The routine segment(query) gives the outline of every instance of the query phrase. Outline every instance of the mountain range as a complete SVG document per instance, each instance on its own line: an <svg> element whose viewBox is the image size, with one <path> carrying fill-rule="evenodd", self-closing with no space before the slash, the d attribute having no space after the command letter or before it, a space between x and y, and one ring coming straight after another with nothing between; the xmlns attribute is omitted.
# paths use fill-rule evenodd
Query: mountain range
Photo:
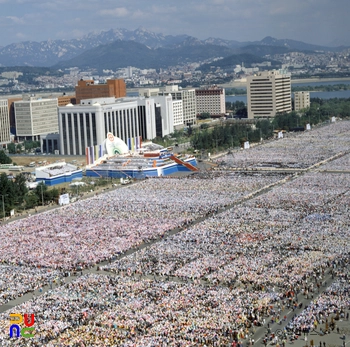
<svg viewBox="0 0 350 347"><path fill-rule="evenodd" d="M158 68L172 66L188 62L195 62L204 61L220 57L226 58L232 55L247 54L257 57L255 63L260 62L262 57L268 54L283 53L290 51L340 51L345 47L324 47L287 39L279 40L271 37L267 37L260 41L248 42L240 42L233 40L226 40L218 38L210 38L202 40L186 35L166 35L154 33L143 28L139 28L133 31L125 29L114 29L97 33L90 33L79 39L63 40L51 40L39 42L29 41L11 44L0 48L0 67L23 66L65 68L75 66L83 69L87 68L106 69L116 69L128 66L134 66L140 68Z"/></svg>

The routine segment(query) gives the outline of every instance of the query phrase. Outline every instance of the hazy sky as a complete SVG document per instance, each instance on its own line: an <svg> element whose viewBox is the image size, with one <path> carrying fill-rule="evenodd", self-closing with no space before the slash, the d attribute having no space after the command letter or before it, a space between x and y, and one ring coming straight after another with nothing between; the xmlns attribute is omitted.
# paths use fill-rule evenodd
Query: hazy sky
<svg viewBox="0 0 350 347"><path fill-rule="evenodd" d="M141 26L148 30L158 33L177 35L186 34L202 39L213 37L243 41L261 40L266 36L272 36L279 39L288 38L316 44L329 45L350 44L349 29L350 0L178 0L174 1L162 0L55 0L0 0L0 46L23 41L37 41L78 38L93 31L105 31L110 29L123 28L134 30Z"/></svg>

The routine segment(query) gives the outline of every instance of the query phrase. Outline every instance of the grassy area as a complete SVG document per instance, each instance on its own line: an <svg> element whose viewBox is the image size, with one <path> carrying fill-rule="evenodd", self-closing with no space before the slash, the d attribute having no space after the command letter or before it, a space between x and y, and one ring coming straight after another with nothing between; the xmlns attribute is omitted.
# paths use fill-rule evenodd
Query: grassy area
<svg viewBox="0 0 350 347"><path fill-rule="evenodd" d="M76 165L82 167L86 165L85 158L85 156L58 156L36 155L26 155L22 156L14 155L9 155L13 162L21 166L27 166L32 162L34 162L39 165L41 165L37 163L46 161L46 164L51 164L56 162L57 161L64 161L68 163L74 160L77 160Z"/></svg>

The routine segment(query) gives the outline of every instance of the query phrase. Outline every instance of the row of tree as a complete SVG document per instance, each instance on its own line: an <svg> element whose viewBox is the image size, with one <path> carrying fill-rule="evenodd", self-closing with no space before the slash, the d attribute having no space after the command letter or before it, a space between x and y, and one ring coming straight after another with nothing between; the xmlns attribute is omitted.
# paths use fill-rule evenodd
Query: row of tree
<svg viewBox="0 0 350 347"><path fill-rule="evenodd" d="M292 92L299 91L324 91L329 92L334 91L349 90L350 88L350 84L336 84L332 85L320 85L312 86L308 85L304 86L292 86Z"/></svg>
<svg viewBox="0 0 350 347"><path fill-rule="evenodd" d="M24 141L23 143L19 143L17 144L13 143L9 143L7 146L7 148L10 154L20 153L24 151L28 152L29 151L34 150L39 147L40 147L40 141Z"/></svg>
<svg viewBox="0 0 350 347"><path fill-rule="evenodd" d="M275 129L279 129L290 130L297 127L304 127L308 124L314 125L320 123L330 120L332 116L344 118L350 117L350 98L344 99L340 99L336 98L325 100L327 99L313 98L311 100L311 104L310 108L297 112L293 111L293 112L282 114L277 114L272 121Z"/></svg>
<svg viewBox="0 0 350 347"><path fill-rule="evenodd" d="M234 102L227 102L225 103L227 112L231 112L238 118L247 118L248 116L247 108L246 104L242 101L236 101Z"/></svg>
<svg viewBox="0 0 350 347"><path fill-rule="evenodd" d="M334 116L346 118L350 118L350 99L323 99L315 98L311 100L311 107L298 113L294 111L289 113L277 114L273 119L265 119L257 121L253 130L250 125L241 123L224 123L213 128L208 128L194 131L191 138L191 146L196 150L201 150L210 151L215 150L219 151L233 147L242 146L245 141L258 142L262 139L272 138L274 130L281 130L292 131L298 128L305 128L307 124L315 125L326 121L330 121L331 117ZM241 106L239 101L227 105L234 109Z"/></svg>
<svg viewBox="0 0 350 347"><path fill-rule="evenodd" d="M9 179L5 173L1 173L0 176L0 194L1 202L0 215L2 219L4 215L5 210L5 216L9 215L11 210L15 209L17 211L33 208L40 205L44 205L50 202L57 202L59 195L59 190L56 188L49 190L47 186L43 183L41 183L33 190L29 191L26 185L26 176L22 173L16 175L14 179Z"/></svg>
<svg viewBox="0 0 350 347"><path fill-rule="evenodd" d="M240 123L236 123L232 124L228 123L224 123L211 129L205 129L201 131L195 131L192 136L191 141L191 145L194 149L207 151L214 150L219 151L225 149L242 146L245 141L258 142L262 139L270 138L273 134L273 124L268 120L261 120L256 123L256 129L252 129L251 125Z"/></svg>
<svg viewBox="0 0 350 347"><path fill-rule="evenodd" d="M1 216L4 217L3 210L5 210L5 214L8 214L10 210L22 205L24 202L25 197L28 192L26 185L26 180L24 175L22 174L17 175L14 180L9 179L5 173L1 173L0 176L0 189L2 202L1 212Z"/></svg>
<svg viewBox="0 0 350 347"><path fill-rule="evenodd" d="M12 209L21 210L33 208L39 205L46 204L51 201L57 201L59 194L59 190L55 188L49 190L47 186L43 183L41 183L33 190L28 190L26 183L27 179L25 174L21 173L16 175L13 179L9 178L6 173L0 173L0 196L1 200L0 215L2 219L4 216L4 210L7 217ZM12 159L2 150L0 150L0 164L12 164Z"/></svg>

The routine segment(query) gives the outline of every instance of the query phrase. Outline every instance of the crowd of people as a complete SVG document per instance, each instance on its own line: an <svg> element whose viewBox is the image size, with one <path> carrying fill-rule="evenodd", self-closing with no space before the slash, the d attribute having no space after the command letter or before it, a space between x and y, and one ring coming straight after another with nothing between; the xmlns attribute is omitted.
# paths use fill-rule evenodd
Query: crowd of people
<svg viewBox="0 0 350 347"><path fill-rule="evenodd" d="M350 195L346 195L350 182L349 175L334 175L326 173L311 173L291 181L244 203L239 206L207 219L179 233L123 258L102 268L124 275L156 275L195 279L204 278L214 283L238 284L249 283L258 286L274 285L281 286L293 286L321 266L350 250L346 244L350 240L347 228L349 212L342 211L350 207ZM339 197L344 202L339 205Z"/></svg>
<svg viewBox="0 0 350 347"><path fill-rule="evenodd" d="M0 306L27 293L32 292L45 286L62 277L61 273L57 271L49 269L40 269L24 266L2 265L0 263Z"/></svg>
<svg viewBox="0 0 350 347"><path fill-rule="evenodd" d="M347 154L338 159L329 162L322 166L322 169L325 170L350 170L350 154Z"/></svg>
<svg viewBox="0 0 350 347"><path fill-rule="evenodd" d="M298 335L315 330L321 335L325 335L336 329L337 320L349 320L350 302L350 256L334 264L333 275L336 279L329 287L314 300L310 304L301 314L295 317L287 324L287 329Z"/></svg>
<svg viewBox="0 0 350 347"><path fill-rule="evenodd" d="M35 314L35 337L25 340L26 346L101 346L144 347L183 346L236 346L251 339L256 328L281 320L284 310L298 308L300 296L318 295L321 288L325 288L330 275L336 281L287 326L292 331L308 328L317 322L322 324L332 313L346 316L350 309L349 303L350 209L350 175L345 173L312 172L291 176L269 173L232 173L217 171L184 178L151 179L60 208L11 223L0 228L0 304L48 283L63 271L95 265L102 261L110 260L100 271L80 276L71 282L51 290L0 315L0 345L5 346L23 346L23 340L9 337L9 312ZM331 141L331 134L336 135L335 152L344 152L349 144L350 123L343 122L298 136L298 146L304 144L308 154L299 157L303 168L332 155L327 146L320 146L322 136ZM287 150L281 148L280 141L275 141L276 157L270 152L271 160L283 160L278 156L284 153L288 163ZM257 162L261 150L251 152L252 162ZM337 160L337 165L347 165L346 156ZM181 227L173 236L166 237L166 232ZM132 248L136 249L129 255L123 254ZM294 149L289 148L289 156L293 156ZM147 247L137 248L146 242ZM250 194L260 191L256 196Z"/></svg>
<svg viewBox="0 0 350 347"><path fill-rule="evenodd" d="M259 320L265 316L266 310L271 310L280 297L275 293L251 291L214 286L208 289L200 285L184 284L173 282L159 282L150 280L136 281L127 277L114 277L91 274L81 277L63 287L16 307L16 312L22 314L26 312L34 313L36 336L28 342L29 346L43 345L48 346L146 346L221 346L227 344L235 338L242 341L249 332L247 327L251 325L250 319ZM10 339L6 335L9 316L3 313L0 317L0 341L2 346L12 346L21 345L21 341Z"/></svg>
<svg viewBox="0 0 350 347"><path fill-rule="evenodd" d="M315 129L294 135L288 134L288 138L278 139L250 149L223 156L220 160L226 163L227 166L244 168L253 167L267 167L290 168L306 168L333 156L339 153L343 153L349 150L350 142L349 136L350 126L349 122L345 121L341 121L332 124L328 126Z"/></svg>
<svg viewBox="0 0 350 347"><path fill-rule="evenodd" d="M226 177L217 173L216 177L203 181L203 179L180 179L176 178L163 180L149 179L134 185L73 203L67 206L29 217L0 227L0 260L9 264L25 264L33 266L49 267L57 269L69 269L90 266L124 252L145 242L149 242L163 236L168 231L185 225L233 203L253 191L263 187L280 179L281 175L259 176L250 176L238 175Z"/></svg>

